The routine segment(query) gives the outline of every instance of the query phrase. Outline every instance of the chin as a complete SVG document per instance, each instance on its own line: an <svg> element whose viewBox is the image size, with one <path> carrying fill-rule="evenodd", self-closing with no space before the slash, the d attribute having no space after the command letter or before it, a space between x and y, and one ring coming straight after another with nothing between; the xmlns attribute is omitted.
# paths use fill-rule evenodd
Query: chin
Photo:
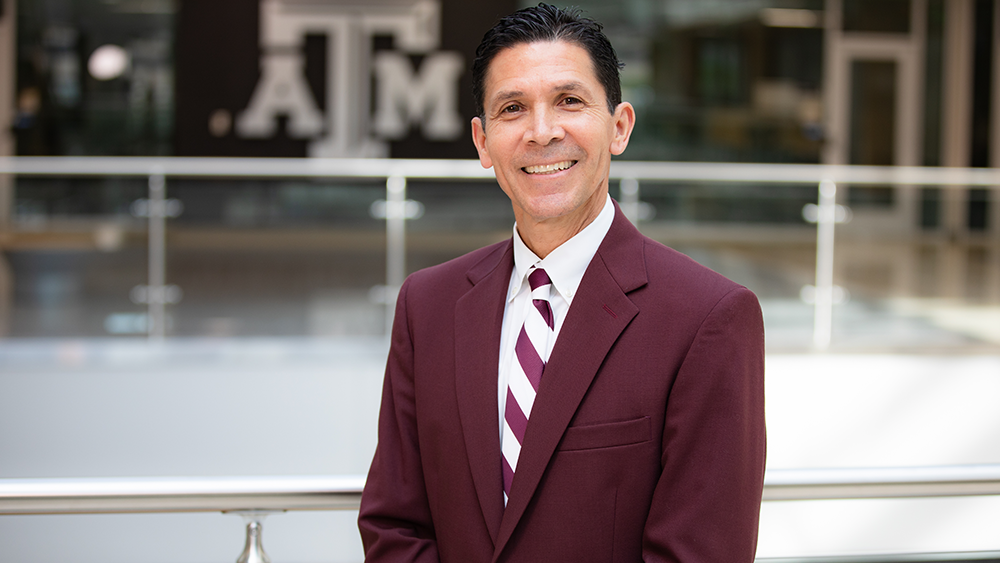
<svg viewBox="0 0 1000 563"><path fill-rule="evenodd" d="M580 210L581 206L568 204L564 202L559 203L537 204L528 208L528 213L531 218L538 222L562 217L571 215L576 211Z"/></svg>

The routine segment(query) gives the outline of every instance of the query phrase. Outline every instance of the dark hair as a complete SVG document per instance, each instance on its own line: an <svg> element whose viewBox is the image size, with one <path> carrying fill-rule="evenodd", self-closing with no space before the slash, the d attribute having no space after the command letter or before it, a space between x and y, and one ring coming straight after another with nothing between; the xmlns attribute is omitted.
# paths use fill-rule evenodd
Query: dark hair
<svg viewBox="0 0 1000 563"><path fill-rule="evenodd" d="M602 31L602 25L591 19L583 17L578 9L564 10L548 4L541 3L534 7L525 8L503 18L486 33L476 51L476 57L472 65L473 95L475 100L477 115L484 117L485 80L489 65L496 55L504 49L523 43L561 40L577 44L588 52L597 78L604 88L609 110L612 114L621 102L620 70L624 65L618 58L611 43Z"/></svg>

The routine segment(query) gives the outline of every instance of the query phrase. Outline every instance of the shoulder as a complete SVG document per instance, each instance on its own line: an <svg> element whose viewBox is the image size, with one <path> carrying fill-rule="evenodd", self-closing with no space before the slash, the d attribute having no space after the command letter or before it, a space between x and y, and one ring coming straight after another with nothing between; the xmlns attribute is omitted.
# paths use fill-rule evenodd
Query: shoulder
<svg viewBox="0 0 1000 563"><path fill-rule="evenodd" d="M467 291L473 284L503 265L505 257L511 250L511 243L509 239L473 251L440 264L421 269L409 275L403 287L406 292L445 294Z"/></svg>
<svg viewBox="0 0 1000 563"><path fill-rule="evenodd" d="M749 291L737 283L701 264L684 254L642 234L618 211L614 222L598 251L603 262L622 290L632 297L651 302L662 301L666 303L680 302L690 306L700 303L706 305L717 301L731 292Z"/></svg>
<svg viewBox="0 0 1000 563"><path fill-rule="evenodd" d="M757 296L746 287L701 264L684 254L646 237L642 237L642 253L647 282L627 295L640 311L633 324L645 337L673 342L682 350L692 351L703 350L710 355L726 350L731 355L735 349L762 352L764 335L762 314ZM694 348L696 342L702 342L708 348Z"/></svg>
<svg viewBox="0 0 1000 563"><path fill-rule="evenodd" d="M675 318L684 317L697 324L711 315L724 315L736 314L760 317L759 303L754 293L742 285L699 263L690 257L650 238L641 235L642 257L646 275L646 284L630 293L630 298L642 308L658 310Z"/></svg>
<svg viewBox="0 0 1000 563"><path fill-rule="evenodd" d="M643 236L643 250L649 282L665 289L669 288L690 295L719 296L744 287L682 253L661 243Z"/></svg>
<svg viewBox="0 0 1000 563"><path fill-rule="evenodd" d="M613 223L598 251L601 259L622 290L628 294L645 295L654 299L678 299L688 302L717 300L728 293L746 289L722 275L701 264L684 254L644 235L621 213L620 209L616 209L616 215Z"/></svg>

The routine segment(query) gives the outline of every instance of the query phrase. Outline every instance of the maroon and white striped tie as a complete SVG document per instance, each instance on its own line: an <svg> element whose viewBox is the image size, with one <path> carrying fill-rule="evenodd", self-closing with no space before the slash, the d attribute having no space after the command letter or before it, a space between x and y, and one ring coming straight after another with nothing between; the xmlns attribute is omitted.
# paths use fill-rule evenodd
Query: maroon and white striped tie
<svg viewBox="0 0 1000 563"><path fill-rule="evenodd" d="M502 467L504 498L506 504L524 437L527 423L547 359L550 340L553 336L554 321L549 301L551 281L543 269L534 269L528 276L533 307L531 307L516 341L515 350L516 361L511 362L504 417L502 444Z"/></svg>

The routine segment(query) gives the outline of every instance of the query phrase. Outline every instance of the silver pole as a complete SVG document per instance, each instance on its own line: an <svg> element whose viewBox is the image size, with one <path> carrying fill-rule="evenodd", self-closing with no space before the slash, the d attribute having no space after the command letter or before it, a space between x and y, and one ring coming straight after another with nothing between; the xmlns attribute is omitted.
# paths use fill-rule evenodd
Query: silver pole
<svg viewBox="0 0 1000 563"><path fill-rule="evenodd" d="M386 273L386 334L390 333L397 294L405 278L406 272L406 235L405 228L406 214L405 210L407 181L405 177L399 176L389 176L386 183L386 232L387 236Z"/></svg>
<svg viewBox="0 0 1000 563"><path fill-rule="evenodd" d="M825 180L820 183L817 222L815 299L813 346L819 350L826 350L830 345L832 333L833 284L834 262L834 232L836 220L836 184L830 180Z"/></svg>
<svg viewBox="0 0 1000 563"><path fill-rule="evenodd" d="M243 517L246 522L246 536L244 549L238 558L236 563L271 563L271 560L264 550L262 542L262 520L267 516L275 511L248 510L235 512Z"/></svg>
<svg viewBox="0 0 1000 563"><path fill-rule="evenodd" d="M165 226L166 220L165 177L161 174L151 174L149 178L148 259L148 334L150 341L162 341L165 337L166 332L165 319L165 285L166 253Z"/></svg>
<svg viewBox="0 0 1000 563"><path fill-rule="evenodd" d="M627 177L620 180L620 185L621 201L620 201L622 212L634 225L638 225L640 212L639 211L639 183L635 178Z"/></svg>

